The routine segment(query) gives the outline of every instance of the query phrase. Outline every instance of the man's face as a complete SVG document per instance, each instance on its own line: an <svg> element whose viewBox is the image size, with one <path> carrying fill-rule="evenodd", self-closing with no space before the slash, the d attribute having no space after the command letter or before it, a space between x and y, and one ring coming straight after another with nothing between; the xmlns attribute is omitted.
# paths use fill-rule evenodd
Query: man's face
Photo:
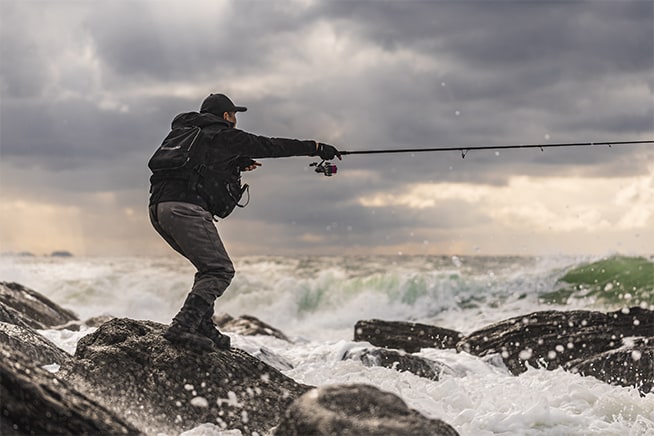
<svg viewBox="0 0 654 436"><path fill-rule="evenodd" d="M237 122L236 117L236 113L234 112L225 112L223 115L224 119L232 123L235 128Z"/></svg>

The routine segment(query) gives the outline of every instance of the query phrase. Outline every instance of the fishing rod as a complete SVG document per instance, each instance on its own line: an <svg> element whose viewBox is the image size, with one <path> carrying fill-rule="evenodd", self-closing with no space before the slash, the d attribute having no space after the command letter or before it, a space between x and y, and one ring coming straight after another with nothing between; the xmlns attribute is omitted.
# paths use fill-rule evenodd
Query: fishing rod
<svg viewBox="0 0 654 436"><path fill-rule="evenodd" d="M546 148L578 147L589 146L607 146L611 147L615 145L653 144L654 140L640 140L638 141L617 141L562 143L530 144L472 146L442 147L427 148L407 149L392 149L370 150L346 151L339 151L340 155L381 154L404 153L434 152L455 151L460 151L463 159L468 152L474 150L497 150L538 148L542 151ZM326 176L331 176L337 172L337 166L324 160L320 163L314 162L310 166L315 167L316 173L322 173Z"/></svg>

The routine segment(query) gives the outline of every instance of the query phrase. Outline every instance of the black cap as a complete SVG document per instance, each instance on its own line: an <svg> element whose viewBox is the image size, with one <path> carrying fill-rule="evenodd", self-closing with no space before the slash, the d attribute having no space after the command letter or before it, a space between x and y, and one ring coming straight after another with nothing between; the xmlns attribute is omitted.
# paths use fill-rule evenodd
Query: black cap
<svg viewBox="0 0 654 436"><path fill-rule="evenodd" d="M236 106L226 95L222 94L210 94L202 103L201 107L200 112L204 113L208 112L220 116L222 116L224 112L243 112L247 110L247 108L242 106Z"/></svg>

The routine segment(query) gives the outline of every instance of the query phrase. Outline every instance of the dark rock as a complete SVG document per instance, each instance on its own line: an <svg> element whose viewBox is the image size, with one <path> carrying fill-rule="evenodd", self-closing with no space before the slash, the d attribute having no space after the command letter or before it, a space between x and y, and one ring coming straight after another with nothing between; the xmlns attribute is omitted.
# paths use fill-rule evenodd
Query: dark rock
<svg viewBox="0 0 654 436"><path fill-rule="evenodd" d="M354 359L359 360L367 367L379 366L396 370L402 372L409 372L421 377L427 378L431 380L438 381L442 372L448 368L445 364L421 357L392 350L382 349L362 349L364 350L351 351L347 352L343 359Z"/></svg>
<svg viewBox="0 0 654 436"><path fill-rule="evenodd" d="M84 321L84 324L89 327L98 327L103 324L115 318L114 316L110 315L99 315L101 316L96 316L88 319Z"/></svg>
<svg viewBox="0 0 654 436"><path fill-rule="evenodd" d="M279 436L357 436L361 435L374 436L438 435L447 436L459 435L456 430L442 421L425 417L415 410L409 409L402 399L392 393L384 392L372 386L361 385L335 385L322 387L312 390L293 402L286 411L282 421L273 434Z"/></svg>
<svg viewBox="0 0 654 436"><path fill-rule="evenodd" d="M4 306L5 310L0 311L1 321L13 323L19 325L26 325L35 329L45 329L79 319L74 313L57 305L39 293L23 286L17 283L0 282L0 306ZM9 308L14 310L6 310Z"/></svg>
<svg viewBox="0 0 654 436"><path fill-rule="evenodd" d="M388 348L400 349L410 353L416 352L423 348L433 348L442 349L455 348L457 343L464 335L459 332L452 330L424 324L405 322L374 320L360 320L355 324L354 341L366 341L376 346Z"/></svg>
<svg viewBox="0 0 654 436"><path fill-rule="evenodd" d="M98 327L103 324L115 318L114 316L108 315L101 315L94 317L90 318L84 321L77 320L68 322L68 323L57 326L53 329L60 330L81 331L82 326L91 327Z"/></svg>
<svg viewBox="0 0 654 436"><path fill-rule="evenodd" d="M457 344L457 349L479 356L499 353L510 372L517 375L527 370L526 364L536 367L554 369L576 359L588 358L622 346L622 339L631 336L650 336L654 329L654 311L636 307L631 309L607 313L587 311L545 311L512 318L486 327L467 336Z"/></svg>
<svg viewBox="0 0 654 436"><path fill-rule="evenodd" d="M84 337L78 342L75 358L61 368L60 374L76 386L88 389L89 395L150 434L162 432L176 434L210 421L224 428L239 429L245 434L256 432L264 434L277 424L284 410L292 401L310 388L299 384L263 362L238 349L200 353L181 347L175 347L162 337L165 326L159 323L116 318L102 325L93 333Z"/></svg>
<svg viewBox="0 0 654 436"><path fill-rule="evenodd" d="M7 251L9 252L4 252L0 253L0 256L5 257L35 257L35 254L27 251L15 252Z"/></svg>
<svg viewBox="0 0 654 436"><path fill-rule="evenodd" d="M73 257L73 255L71 252L64 250L57 250L59 251L54 251L49 255L52 257Z"/></svg>
<svg viewBox="0 0 654 436"><path fill-rule="evenodd" d="M126 423L101 406L73 388L66 382L45 370L33 364L32 359L18 351L8 347L6 343L0 343L0 429L1 435L136 435L141 433L136 428Z"/></svg>
<svg viewBox="0 0 654 436"><path fill-rule="evenodd" d="M55 363L60 365L72 357L67 353L59 348L49 340L30 328L2 322L0 322L0 344L4 344L5 348L19 351L25 356L29 358L31 363L36 366L41 366Z"/></svg>
<svg viewBox="0 0 654 436"><path fill-rule="evenodd" d="M635 387L643 394L654 393L654 337L624 341L628 344L618 349L604 352L585 359L578 359L566 363L565 368L573 372L588 376L592 376L610 384Z"/></svg>
<svg viewBox="0 0 654 436"><path fill-rule="evenodd" d="M281 371L293 369L294 367L292 363L287 359L272 351L264 347L260 347L257 351L252 353L252 355L260 360L273 367Z"/></svg>
<svg viewBox="0 0 654 436"><path fill-rule="evenodd" d="M236 333L243 336L262 335L271 336L290 342L291 342L285 334L279 330L267 324L253 316L243 315L238 318L233 318L232 316L222 313L224 314L215 315L213 319L217 326L223 331Z"/></svg>
<svg viewBox="0 0 654 436"><path fill-rule="evenodd" d="M30 328L24 316L19 312L11 307L4 305L0 300L0 322L3 322L19 326L24 327Z"/></svg>

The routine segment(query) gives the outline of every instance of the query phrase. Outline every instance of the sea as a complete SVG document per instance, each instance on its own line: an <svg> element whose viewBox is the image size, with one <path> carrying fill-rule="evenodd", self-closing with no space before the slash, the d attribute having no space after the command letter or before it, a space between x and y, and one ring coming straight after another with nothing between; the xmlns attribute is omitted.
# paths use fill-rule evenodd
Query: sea
<svg viewBox="0 0 654 436"><path fill-rule="evenodd" d="M381 367L367 367L355 360L342 360L343 356L371 345L353 341L355 322L368 319L421 322L467 333L505 319L542 310L588 310L609 311L636 306L654 310L654 256L634 257L615 255L604 257L580 256L515 257L471 256L387 256L303 257L247 256L232 259L238 272L226 293L217 301L216 310L233 316L252 315L287 334L293 344L271 337L231 335L233 346L254 354L265 348L291 365L281 371L298 382L316 386L335 384L366 383L400 396L410 407L428 417L442 419L464 436L516 435L610 435L631 436L654 435L654 392L641 396L636 389L609 385L598 380L558 370L530 369L520 376L512 376L495 356L480 358L453 350L423 349L418 355L445 363L450 369L435 381ZM0 258L0 280L18 282L41 293L85 319L103 314L169 323L183 301L193 280L194 268L181 257L25 257L7 256ZM40 332L72 354L79 339L94 330L86 327L80 331L44 330ZM242 432L206 423L180 433L185 436L238 436Z"/></svg>

